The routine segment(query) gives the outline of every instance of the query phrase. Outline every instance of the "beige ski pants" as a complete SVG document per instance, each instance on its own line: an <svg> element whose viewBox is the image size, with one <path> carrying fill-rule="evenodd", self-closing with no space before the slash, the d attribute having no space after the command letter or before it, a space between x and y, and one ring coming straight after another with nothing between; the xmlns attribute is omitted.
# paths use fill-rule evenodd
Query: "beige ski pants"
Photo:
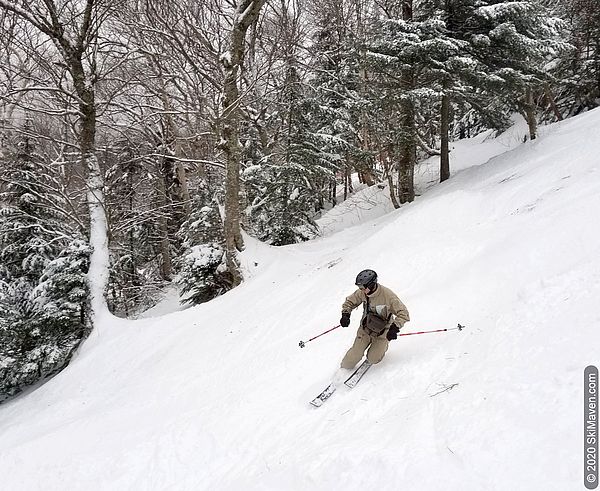
<svg viewBox="0 0 600 491"><path fill-rule="evenodd" d="M388 328L379 336L375 337L370 335L361 327L357 330L357 334L353 344L344 357L341 363L341 367L347 369L354 368L358 362L362 359L364 352L368 347L367 356L367 360L373 364L379 363L383 358L389 346L389 342L386 337Z"/></svg>

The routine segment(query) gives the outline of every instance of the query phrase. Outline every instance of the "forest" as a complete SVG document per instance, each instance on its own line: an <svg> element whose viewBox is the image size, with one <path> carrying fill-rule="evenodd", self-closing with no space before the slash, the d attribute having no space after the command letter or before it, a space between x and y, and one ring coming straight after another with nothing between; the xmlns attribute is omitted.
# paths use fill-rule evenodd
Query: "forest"
<svg viewBox="0 0 600 491"><path fill-rule="evenodd" d="M0 0L0 402L63 368L92 329L95 317L109 313L130 318L154 304L168 285L176 285L187 305L208 302L244 281L237 255L244 249L244 234L278 247L318 237L317 218L353 193L353 176L368 186L386 182L395 209L415 200L414 172L422 159L439 157L439 182L451 178L450 143L488 130L505 131L515 114L527 120L528 139L536 139L538 125L570 118L600 105L600 11L597 0L269 0Z"/></svg>

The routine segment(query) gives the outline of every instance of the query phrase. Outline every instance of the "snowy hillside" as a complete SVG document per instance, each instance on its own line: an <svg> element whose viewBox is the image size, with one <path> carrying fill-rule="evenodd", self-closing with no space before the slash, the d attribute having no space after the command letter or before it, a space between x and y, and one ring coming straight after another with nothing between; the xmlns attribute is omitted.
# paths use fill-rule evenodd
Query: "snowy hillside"
<svg viewBox="0 0 600 491"><path fill-rule="evenodd" d="M600 110L541 129L541 137L487 161L489 154L418 198L414 203L352 227L351 220L321 239L276 249L251 241L243 257L250 278L240 287L205 305L164 316L131 321L104 319L68 369L37 390L0 407L0 471L2 489L13 490L442 490L582 490L582 376L585 365L600 363L600 231L597 224L600 207ZM307 404L327 383L353 339L359 315L354 314L350 328L339 329L300 349L297 343L337 324L343 299L352 292L356 273L367 266L378 271L381 283L395 290L410 310L412 320L402 332L468 325L468 331L403 337L393 342L383 362L372 369L354 390L340 390L319 410ZM464 155L479 155L476 140ZM455 168L468 167L455 159Z"/></svg>
<svg viewBox="0 0 600 491"><path fill-rule="evenodd" d="M341 206L336 206L318 220L321 234L326 236L357 224L383 216L394 210L393 205L389 197L389 191L386 184L381 184L366 189L364 184L355 183L354 188L361 191L350 196ZM483 164L491 158L514 148L522 142L523 135L527 133L526 123L521 116L514 116L512 125L507 131L495 138L493 129L486 131L472 138L451 142L450 147L450 159L453 173L473 166ZM415 169L415 187L417 195L423 194L428 189L439 182L439 157L435 156L419 163ZM337 196L342 201L343 192Z"/></svg>

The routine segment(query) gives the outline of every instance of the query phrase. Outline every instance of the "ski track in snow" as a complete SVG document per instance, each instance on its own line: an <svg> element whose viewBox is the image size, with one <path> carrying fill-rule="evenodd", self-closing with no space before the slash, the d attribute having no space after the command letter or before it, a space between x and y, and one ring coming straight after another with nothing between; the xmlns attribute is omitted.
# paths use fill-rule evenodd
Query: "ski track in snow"
<svg viewBox="0 0 600 491"><path fill-rule="evenodd" d="M356 199L375 200L372 208L358 216L345 212L357 202L341 203L320 220L325 236L303 244L275 248L250 240L242 259L247 279L240 287L206 304L163 316L130 321L104 317L68 368L38 389L0 406L0 474L6 490L412 490L582 490L582 372L587 364L599 364L600 232L596 224L600 203L600 109L547 127L536 141L519 145L518 131L484 143L485 135L454 144L453 168L461 170L446 183L432 187L433 160L421 166L420 186L428 192L395 212L382 197L387 190L370 188L356 193ZM403 337L393 342L382 364L372 367L355 389L341 388L319 409L307 403L326 386L355 335L359 313L353 313L351 327L334 331L300 349L298 343L337 324L343 298L352 292L355 274L366 266L378 271L381 283L395 290L410 309L411 321L402 332L467 325L467 331Z"/></svg>

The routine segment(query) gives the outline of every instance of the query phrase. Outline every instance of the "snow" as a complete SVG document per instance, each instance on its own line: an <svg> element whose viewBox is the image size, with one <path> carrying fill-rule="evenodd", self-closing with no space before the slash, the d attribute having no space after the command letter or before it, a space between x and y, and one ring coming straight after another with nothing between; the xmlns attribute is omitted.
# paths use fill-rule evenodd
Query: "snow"
<svg viewBox="0 0 600 491"><path fill-rule="evenodd" d="M231 67L232 63L232 55L231 51L226 51L220 56L220 60L223 65L227 68Z"/></svg>
<svg viewBox="0 0 600 491"><path fill-rule="evenodd" d="M356 191L347 200L342 202L343 188L338 195L338 205L334 207L317 220L321 235L328 236L348 227L353 226L382 217L394 210L393 205L389 197L389 189L386 183L370 187L359 183L355 174L353 186ZM515 115L512 119L512 124L510 128L496 138L492 137L494 131L488 130L472 138L456 141L450 143L450 165L453 173L487 162L491 158L517 147L523 140L523 136L529 134L526 122L521 116ZM431 157L418 165L415 171L415 185L418 195L424 192L439 181L439 157ZM376 222L371 225L376 227Z"/></svg>
<svg viewBox="0 0 600 491"><path fill-rule="evenodd" d="M198 268L205 267L214 262L219 261L223 254L223 250L218 247L216 247L212 244L203 244L192 247L190 252L188 256L193 262L193 266Z"/></svg>
<svg viewBox="0 0 600 491"><path fill-rule="evenodd" d="M480 139L455 144L454 166L461 170L443 184L433 186L424 170L420 177L427 192L399 210L386 209L383 200L374 204L371 212L336 226L331 216L327 236L298 245L275 248L248 239L242 260L247 279L240 287L204 305L163 316L130 321L105 317L103 328L94 331L70 366L42 387L0 407L0 470L3 490L330 490L334 489L437 490L582 489L582 376L585 365L599 364L600 232L596 224L600 203L600 110L542 128L539 139L520 145L520 136L502 141ZM300 349L297 344L337 324L343 299L352 291L355 274L366 266L378 270L381 282L396 291L412 313L404 332L453 327L460 321L467 330L405 337L393 342L382 364L372 367L355 389L339 389L320 409L307 404L329 383L354 335L359 314L353 314L351 328L337 329ZM373 191L372 200L382 199L383 190L368 188Z"/></svg>
<svg viewBox="0 0 600 491"><path fill-rule="evenodd" d="M137 315L137 319L163 316L177 311L182 309L182 305L180 301L180 293L176 284L172 284L170 287L166 288L158 302L151 308Z"/></svg>
<svg viewBox="0 0 600 491"><path fill-rule="evenodd" d="M513 2L505 2L497 4L487 5L477 8L477 14L489 20L502 18L512 14L513 15L517 14L521 11L523 12L532 8L534 8L531 4L518 1Z"/></svg>
<svg viewBox="0 0 600 491"><path fill-rule="evenodd" d="M92 248L88 278L91 300L91 307L95 322L105 318L111 318L104 295L108 281L109 261L108 240L108 229L104 204L103 184L99 167L98 160L94 154L86 157L89 170L87 199L90 218L90 244Z"/></svg>
<svg viewBox="0 0 600 491"><path fill-rule="evenodd" d="M362 189L349 196L346 200L334 207L320 218L316 221L319 227L321 234L327 236L343 230L344 228L362 223L366 220L371 220L385 215L394 209L389 197L389 191L386 185L381 184Z"/></svg>

